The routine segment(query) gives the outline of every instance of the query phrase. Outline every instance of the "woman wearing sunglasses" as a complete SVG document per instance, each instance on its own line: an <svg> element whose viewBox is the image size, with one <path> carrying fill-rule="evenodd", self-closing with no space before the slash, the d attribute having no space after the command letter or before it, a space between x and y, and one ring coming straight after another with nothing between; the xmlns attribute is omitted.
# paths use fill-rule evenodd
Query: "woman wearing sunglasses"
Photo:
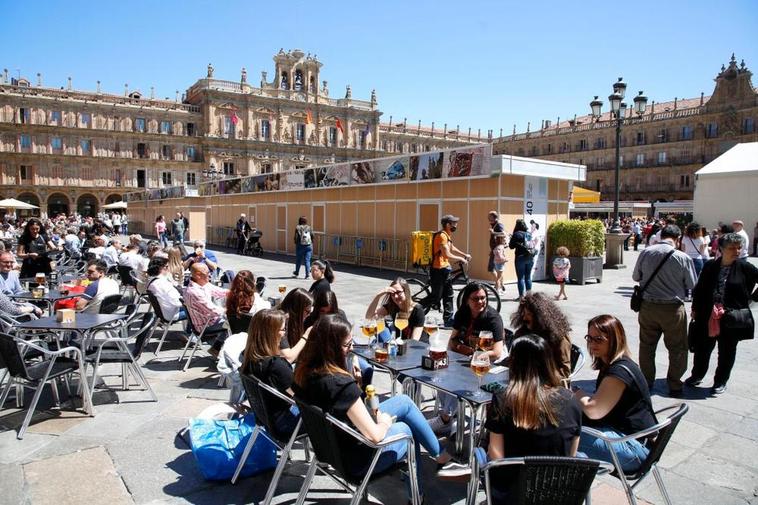
<svg viewBox="0 0 758 505"><path fill-rule="evenodd" d="M588 420L585 424L602 432L610 438L620 438L649 428L657 423L651 401L647 383L638 365L631 359L623 326L618 319L610 315L599 315L589 321L586 339L589 352L593 359L593 368L599 371L595 393L592 395L580 389L575 390L575 396L579 401ZM640 440L630 440L625 442L614 443L614 449L625 472L638 469L649 453L649 449ZM604 441L582 432L580 442L579 451L591 458L612 462L612 457Z"/></svg>

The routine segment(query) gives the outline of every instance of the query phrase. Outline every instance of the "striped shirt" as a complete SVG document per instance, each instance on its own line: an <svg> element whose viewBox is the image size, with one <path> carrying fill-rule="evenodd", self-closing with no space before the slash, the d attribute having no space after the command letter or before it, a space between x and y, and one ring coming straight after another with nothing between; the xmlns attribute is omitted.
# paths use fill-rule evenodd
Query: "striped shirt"
<svg viewBox="0 0 758 505"><path fill-rule="evenodd" d="M191 280L184 293L184 297L185 303L194 327L197 332L201 331L206 327L217 323L223 320L225 313L225 309L221 306L215 304L212 298L226 298L228 290L216 286L209 282L202 286Z"/></svg>

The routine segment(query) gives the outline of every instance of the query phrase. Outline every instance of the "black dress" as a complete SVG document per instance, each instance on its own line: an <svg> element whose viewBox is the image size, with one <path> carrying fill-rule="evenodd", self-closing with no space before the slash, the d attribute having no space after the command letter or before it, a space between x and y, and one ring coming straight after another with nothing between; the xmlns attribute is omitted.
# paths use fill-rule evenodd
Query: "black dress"
<svg viewBox="0 0 758 505"><path fill-rule="evenodd" d="M20 274L20 278L32 278L38 273L50 274L51 270L49 257L47 255L47 244L48 240L45 235L40 234L35 238L30 238L25 241L19 241L19 245L24 246L25 253L36 253L39 255L35 258L27 257L23 260Z"/></svg>

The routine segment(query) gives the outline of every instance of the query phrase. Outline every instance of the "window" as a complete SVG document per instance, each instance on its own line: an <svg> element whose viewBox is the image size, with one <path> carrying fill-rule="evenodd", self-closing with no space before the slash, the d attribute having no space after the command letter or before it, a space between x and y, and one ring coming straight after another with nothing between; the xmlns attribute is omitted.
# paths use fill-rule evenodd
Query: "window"
<svg viewBox="0 0 758 505"><path fill-rule="evenodd" d="M718 127L717 123L709 123L706 125L705 132L705 137L708 138L713 138L718 136Z"/></svg>
<svg viewBox="0 0 758 505"><path fill-rule="evenodd" d="M680 140L690 140L694 138L694 128L691 126L683 126L681 129L680 136Z"/></svg>
<svg viewBox="0 0 758 505"><path fill-rule="evenodd" d="M148 156L147 147L145 143L138 143L137 146L137 154L138 158L144 159L149 157Z"/></svg>
<svg viewBox="0 0 758 505"><path fill-rule="evenodd" d="M19 168L19 178L22 180L30 180L32 175L32 168L31 166L21 165Z"/></svg>
<svg viewBox="0 0 758 505"><path fill-rule="evenodd" d="M666 152L659 152L657 156L657 161L658 165L662 165L666 163L666 161L667 157Z"/></svg>
<svg viewBox="0 0 758 505"><path fill-rule="evenodd" d="M416 153L417 151L417 145L416 143L412 143L410 146L411 151L412 153Z"/></svg>
<svg viewBox="0 0 758 505"><path fill-rule="evenodd" d="M640 166L644 166L645 162L645 154L643 153L638 153L636 156L635 162L635 166L640 167Z"/></svg>
<svg viewBox="0 0 758 505"><path fill-rule="evenodd" d="M80 116L80 123L81 127L88 128L92 127L91 126L92 119L90 113L82 113Z"/></svg>
<svg viewBox="0 0 758 505"><path fill-rule="evenodd" d="M296 126L296 140L301 141L305 140L305 124L299 122Z"/></svg>
<svg viewBox="0 0 758 505"><path fill-rule="evenodd" d="M234 163L232 162L225 161L222 166L224 175L227 176L232 176L235 174L234 169Z"/></svg>
<svg viewBox="0 0 758 505"><path fill-rule="evenodd" d="M185 153L188 161L196 161L196 154L195 147L193 146L187 146L186 149Z"/></svg>
<svg viewBox="0 0 758 505"><path fill-rule="evenodd" d="M588 148L588 143L587 139L580 139L579 144L579 150L587 150Z"/></svg>
<svg viewBox="0 0 758 505"><path fill-rule="evenodd" d="M120 142L115 142L114 145L114 156L117 157L118 157L119 154L121 149L120 148Z"/></svg>
<svg viewBox="0 0 758 505"><path fill-rule="evenodd" d="M91 153L91 140L87 139L81 139L80 141L81 153L83 156L92 154Z"/></svg>
<svg viewBox="0 0 758 505"><path fill-rule="evenodd" d="M120 187L122 183L121 181L122 177L121 173L121 169L117 168L114 171L114 176L115 186Z"/></svg>
<svg viewBox="0 0 758 505"><path fill-rule="evenodd" d="M646 137L644 132L637 132L636 135L636 145L644 145L646 142Z"/></svg>
<svg viewBox="0 0 758 505"><path fill-rule="evenodd" d="M535 145L531 147L529 153L530 156L537 156L538 152L538 149L536 145Z"/></svg>
<svg viewBox="0 0 758 505"><path fill-rule="evenodd" d="M261 167L261 173L272 173L273 169L272 168L272 164L270 163L263 163Z"/></svg>
<svg viewBox="0 0 758 505"><path fill-rule="evenodd" d="M21 149L31 149L31 136L27 134L23 134L19 136L19 141Z"/></svg>
<svg viewBox="0 0 758 505"><path fill-rule="evenodd" d="M51 111L50 116L50 125L59 126L61 125L62 121L62 116L60 111Z"/></svg>
<svg viewBox="0 0 758 505"><path fill-rule="evenodd" d="M690 176L688 175L680 175L680 186L687 188L690 186Z"/></svg>
<svg viewBox="0 0 758 505"><path fill-rule="evenodd" d="M303 75L302 70L298 69L295 71L294 80L294 89L299 91L303 89Z"/></svg>
<svg viewBox="0 0 758 505"><path fill-rule="evenodd" d="M194 136L195 134L195 127L194 123L187 123L186 127L187 135L190 136Z"/></svg>
<svg viewBox="0 0 758 505"><path fill-rule="evenodd" d="M360 148L366 148L367 138L367 134L365 130L361 130L363 131L359 131L359 144Z"/></svg>
<svg viewBox="0 0 758 505"><path fill-rule="evenodd" d="M329 145L336 145L337 143L337 128L335 127L330 127L329 130L328 135ZM385 150L387 150L386 148L385 146Z"/></svg>
<svg viewBox="0 0 758 505"><path fill-rule="evenodd" d="M162 172L162 182L164 186L170 186L172 183L172 176L171 172Z"/></svg>
<svg viewBox="0 0 758 505"><path fill-rule="evenodd" d="M171 134L171 123L168 121L161 121L160 126L160 133L163 134Z"/></svg>
<svg viewBox="0 0 758 505"><path fill-rule="evenodd" d="M223 135L228 138L235 138L235 125L232 120L231 116L224 116L224 122Z"/></svg>
<svg viewBox="0 0 758 505"><path fill-rule="evenodd" d="M190 172L186 173L186 185L191 186L195 186L196 184L196 174L193 172Z"/></svg>
<svg viewBox="0 0 758 505"><path fill-rule="evenodd" d="M167 160L171 159L172 157L172 150L170 145L162 145L161 149L161 153L162 159Z"/></svg>
<svg viewBox="0 0 758 505"><path fill-rule="evenodd" d="M62 141L61 137L52 137L51 140L51 147L54 153L58 153L62 152Z"/></svg>
<svg viewBox="0 0 758 505"><path fill-rule="evenodd" d="M668 130L664 128L665 129L661 129L657 135L657 140L660 142L668 142L669 139L668 134Z"/></svg>
<svg viewBox="0 0 758 505"><path fill-rule="evenodd" d="M598 137L595 142L595 148L600 149L604 149L606 146L606 139L603 137Z"/></svg>
<svg viewBox="0 0 758 505"><path fill-rule="evenodd" d="M271 132L270 122L271 121L263 119L265 120L261 120L261 135L262 139L267 141L270 140Z"/></svg>
<svg viewBox="0 0 758 505"><path fill-rule="evenodd" d="M142 169L138 169L137 172L137 187L140 188L145 188L146 186L146 170Z"/></svg>
<svg viewBox="0 0 758 505"><path fill-rule="evenodd" d="M143 132L144 134L146 127L145 129L146 124L144 118L136 118L134 124L134 131L139 132Z"/></svg>
<svg viewBox="0 0 758 505"><path fill-rule="evenodd" d="M19 120L21 124L26 124L30 123L30 109L26 108L19 108Z"/></svg>
<svg viewBox="0 0 758 505"><path fill-rule="evenodd" d="M743 120L742 131L743 134L747 134L755 132L755 123L753 118L746 118Z"/></svg>

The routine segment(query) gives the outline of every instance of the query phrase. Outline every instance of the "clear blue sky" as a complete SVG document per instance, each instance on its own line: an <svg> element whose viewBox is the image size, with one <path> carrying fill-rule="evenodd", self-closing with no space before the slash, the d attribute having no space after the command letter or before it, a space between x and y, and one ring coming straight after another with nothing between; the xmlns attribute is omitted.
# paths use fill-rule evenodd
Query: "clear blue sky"
<svg viewBox="0 0 758 505"><path fill-rule="evenodd" d="M384 119L403 120L456 127L510 132L515 122L518 131L538 127L541 120L587 113L593 94L606 100L616 76L625 76L631 94L642 89L651 100L662 101L711 93L715 75L733 52L758 73L758 1L636 0L617 10L618 2L576 1L425 1L399 0L352 2L290 0L286 2L165 0L33 2L0 0L3 22L0 31L0 66L35 81L40 71L46 86L64 86L71 75L76 89L94 89L98 78L105 92L123 93L124 83L147 94L154 85L157 97L173 97L204 76L208 62L213 62L218 78L238 81L241 67L246 66L251 84L259 83L261 69L273 74L272 56L281 48L316 53L323 64L321 79L329 80L330 96L344 96L345 84L351 84L354 98L367 99L375 87Z"/></svg>

